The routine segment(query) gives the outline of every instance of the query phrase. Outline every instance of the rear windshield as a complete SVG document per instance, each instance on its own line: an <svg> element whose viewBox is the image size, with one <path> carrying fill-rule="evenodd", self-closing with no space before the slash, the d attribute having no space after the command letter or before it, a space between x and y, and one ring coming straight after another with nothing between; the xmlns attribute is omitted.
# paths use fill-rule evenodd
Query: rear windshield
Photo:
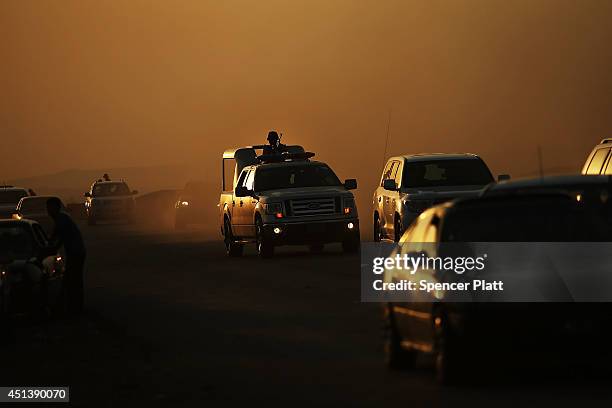
<svg viewBox="0 0 612 408"><path fill-rule="evenodd" d="M437 160L418 162L407 162L404 168L402 178L402 186L409 188L423 188L432 187L451 186L474 185L483 186L494 181L492 176L489 170L483 161L476 159L459 159L455 160Z"/></svg>
<svg viewBox="0 0 612 408"><path fill-rule="evenodd" d="M96 197L116 196L123 195L129 195L130 191L128 187L125 183L103 183L101 184L95 184L93 188L93 196Z"/></svg>
<svg viewBox="0 0 612 408"><path fill-rule="evenodd" d="M5 205L9 204L13 204L16 206L20 199L24 197L28 196L27 192L23 190L4 190L0 189L0 203Z"/></svg>
<svg viewBox="0 0 612 408"><path fill-rule="evenodd" d="M281 189L307 187L330 186L340 186L341 182L335 174L327 165L322 164L320 165L304 165L261 168L256 171L255 183L254 187L256 191L274 190Z"/></svg>
<svg viewBox="0 0 612 408"><path fill-rule="evenodd" d="M46 212L46 202L51 197L30 197L22 200L20 206L20 213L42 213Z"/></svg>
<svg viewBox="0 0 612 408"><path fill-rule="evenodd" d="M4 225L0 224L0 261L4 261L18 259L27 259L36 255L33 237L29 229L22 225L17 225L12 223L8 223Z"/></svg>
<svg viewBox="0 0 612 408"><path fill-rule="evenodd" d="M448 242L570 242L609 241L611 237L609 223L604 214L609 210L601 206L594 212L592 206L585 206L573 199L562 197L556 199L536 197L531 196L519 199L503 200L496 202L489 201L466 208L459 207L452 211L443 223L442 240Z"/></svg>

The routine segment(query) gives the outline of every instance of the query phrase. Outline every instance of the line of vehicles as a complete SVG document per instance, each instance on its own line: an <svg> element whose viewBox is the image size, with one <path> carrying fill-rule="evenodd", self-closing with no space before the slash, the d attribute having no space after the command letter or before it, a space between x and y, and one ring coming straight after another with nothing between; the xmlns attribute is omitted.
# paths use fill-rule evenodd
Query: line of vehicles
<svg viewBox="0 0 612 408"><path fill-rule="evenodd" d="M407 166L412 157L392 158L390 162L403 161L399 175L388 162L374 197L374 223L375 239L399 241L401 255L421 253L428 257L438 257L448 243L489 242L612 242L612 139L604 139L589 156L580 175L548 177L491 183L492 176L481 164L469 179L461 177L478 166L466 163L466 156L444 156L448 161L464 161L463 166L454 166L452 175L440 156L418 157L427 169ZM600 362L603 367L612 360L607 343L612 333L612 311L608 303L574 303L561 284L558 289L565 294L564 301L547 303L463 303L443 302L439 292L428 301L405 301L384 303L384 345L386 361L390 368L413 368L420 353L434 357L438 382L445 384L464 381L467 368L479 364L521 365L527 361L534 362L550 357L588 364ZM461 281L461 275L429 271L426 278L439 282ZM403 271L393 270L383 276L386 282L401 281ZM415 170L419 176L410 177L401 172ZM427 202L415 205L416 196ZM439 185L430 185L430 180L440 180Z"/></svg>

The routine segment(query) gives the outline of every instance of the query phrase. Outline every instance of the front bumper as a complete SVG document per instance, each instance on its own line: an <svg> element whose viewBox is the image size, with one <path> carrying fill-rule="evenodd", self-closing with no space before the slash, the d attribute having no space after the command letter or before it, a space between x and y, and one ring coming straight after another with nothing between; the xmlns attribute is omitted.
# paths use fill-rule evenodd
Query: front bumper
<svg viewBox="0 0 612 408"><path fill-rule="evenodd" d="M290 245L317 244L348 241L353 240L359 240L359 222L358 218L346 218L348 219L311 222L295 222L264 224L263 228L265 238L270 239L274 245Z"/></svg>

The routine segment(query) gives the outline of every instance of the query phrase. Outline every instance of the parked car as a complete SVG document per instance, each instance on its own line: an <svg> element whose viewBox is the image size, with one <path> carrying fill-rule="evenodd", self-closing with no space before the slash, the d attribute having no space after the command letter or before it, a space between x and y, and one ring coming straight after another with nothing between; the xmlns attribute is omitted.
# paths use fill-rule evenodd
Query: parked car
<svg viewBox="0 0 612 408"><path fill-rule="evenodd" d="M19 202L13 216L14 219L28 219L36 221L41 225L47 234L50 234L53 230L54 226L54 222L48 215L46 207L47 200L54 196L30 196L28 197L23 197ZM65 210L63 203L61 207Z"/></svg>
<svg viewBox="0 0 612 408"><path fill-rule="evenodd" d="M492 174L483 160L475 154L416 154L393 157L388 160L383 170L380 183L373 195L373 225L375 241L388 240L398 242L404 231L422 212L431 206L461 197L475 196L488 184L494 181ZM499 179L504 180L510 177L502 174Z"/></svg>
<svg viewBox="0 0 612 408"><path fill-rule="evenodd" d="M219 201L221 231L229 255L238 256L242 254L244 244L255 243L259 255L263 257L273 256L275 246L296 244L309 245L313 252L321 251L326 243L341 242L345 252L357 252L360 246L358 214L353 194L349 191L357 187L356 180L350 179L342 183L326 163L309 160L314 154L305 152L301 146L287 146L285 154L273 155L257 155L256 151L264 146L254 146L224 152L223 167L223 191Z"/></svg>
<svg viewBox="0 0 612 408"><path fill-rule="evenodd" d="M17 205L21 198L29 196L27 189L10 186L0 186L0 219L6 218L10 219L15 212Z"/></svg>
<svg viewBox="0 0 612 408"><path fill-rule="evenodd" d="M139 192L135 190L131 191L126 181L98 181L91 185L90 191L84 193L85 199L85 207L89 225L94 225L101 221L117 221L132 222L135 215L135 202L134 197Z"/></svg>
<svg viewBox="0 0 612 408"><path fill-rule="evenodd" d="M4 330L9 322L16 317L38 315L46 311L52 311L61 306L61 286L64 270L63 258L56 252L49 249L46 234L40 225L35 221L23 219L21 220L0 220L0 316Z"/></svg>
<svg viewBox="0 0 612 408"><path fill-rule="evenodd" d="M388 365L393 368L413 366L418 353L430 354L435 358L438 380L443 383L452 383L461 379L467 368L483 361L476 356L486 356L487 360L494 361L520 349L523 358L533 357L537 359L545 353L556 352L567 358L573 353L568 351L582 346L596 350L599 357L603 356L611 330L610 309L599 303L456 303L444 301L445 293L438 293L428 301L391 302L385 305L385 351ZM495 242L565 242L610 241L612 230L605 227L606 221L595 208L607 208L605 201L586 206L571 193L576 185L567 186L567 192L557 188L527 191L516 181L517 189L513 192L509 185L504 187L505 192L477 198L457 200L433 207L425 211L404 234L398 251L402 254L421 253L428 257L445 256L441 248L449 243ZM462 275L429 271L427 278L439 282L459 281ZM392 270L384 276L386 282L399 281L401 271ZM595 179L585 181L585 189L595 184Z"/></svg>
<svg viewBox="0 0 612 408"><path fill-rule="evenodd" d="M175 229L182 229L191 224L206 223L205 210L208 203L207 199L209 198L209 187L203 182L192 182L187 183L181 192L175 204Z"/></svg>
<svg viewBox="0 0 612 408"><path fill-rule="evenodd" d="M599 145L596 146L588 157L582 169L582 174L589 175L597 175L601 174L606 175L612 175L612 165L610 165L611 156L610 151L612 147L612 138L606 138L601 141Z"/></svg>

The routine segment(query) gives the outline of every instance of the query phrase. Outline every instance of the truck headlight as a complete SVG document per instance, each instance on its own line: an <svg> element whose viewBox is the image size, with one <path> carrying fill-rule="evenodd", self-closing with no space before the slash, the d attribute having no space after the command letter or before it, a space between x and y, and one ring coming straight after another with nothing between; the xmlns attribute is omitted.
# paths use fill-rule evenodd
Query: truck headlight
<svg viewBox="0 0 612 408"><path fill-rule="evenodd" d="M263 206L266 214L271 215L275 215L276 218L283 218L284 213L283 212L283 208L282 203L264 203Z"/></svg>

